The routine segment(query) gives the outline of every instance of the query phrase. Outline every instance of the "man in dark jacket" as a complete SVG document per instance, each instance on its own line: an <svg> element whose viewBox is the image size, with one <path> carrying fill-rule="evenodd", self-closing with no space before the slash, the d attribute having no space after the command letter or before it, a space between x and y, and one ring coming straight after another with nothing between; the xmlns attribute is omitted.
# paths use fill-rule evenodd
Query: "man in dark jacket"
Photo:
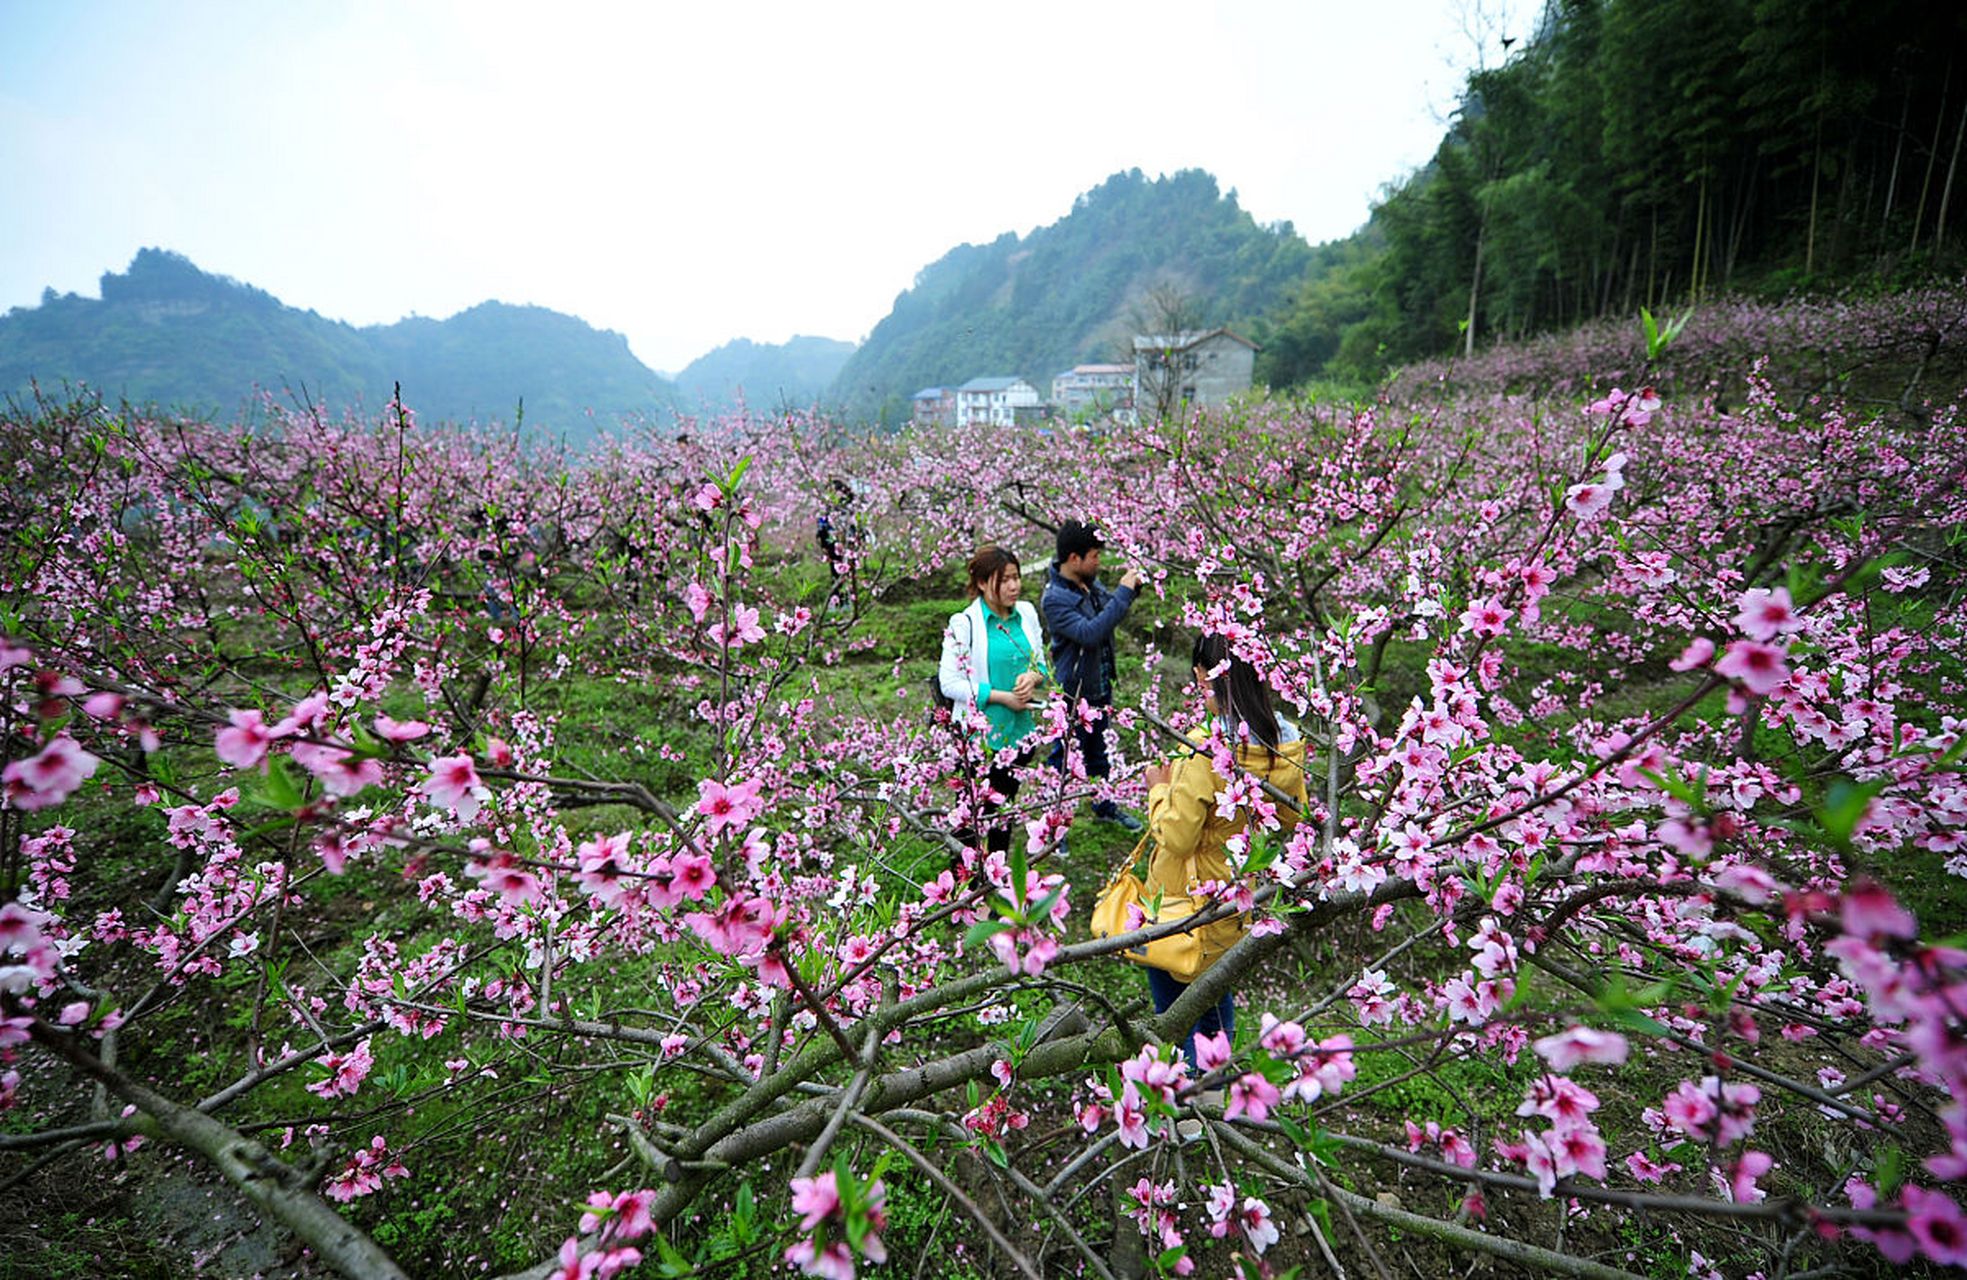
<svg viewBox="0 0 1967 1280"><path fill-rule="evenodd" d="M1075 721L1074 735L1089 779L1109 776L1110 767L1105 736L1115 677L1113 634L1135 600L1141 579L1137 571L1128 569L1115 592L1098 582L1102 541L1095 530L1077 520L1068 520L1058 529L1055 561L1049 568L1040 608L1050 637L1053 677L1070 705L1082 699L1102 711L1091 727ZM1109 800L1094 804L1094 815L1136 832L1143 828L1139 820ZM1050 759L1054 767L1065 767L1064 743L1060 743Z"/></svg>

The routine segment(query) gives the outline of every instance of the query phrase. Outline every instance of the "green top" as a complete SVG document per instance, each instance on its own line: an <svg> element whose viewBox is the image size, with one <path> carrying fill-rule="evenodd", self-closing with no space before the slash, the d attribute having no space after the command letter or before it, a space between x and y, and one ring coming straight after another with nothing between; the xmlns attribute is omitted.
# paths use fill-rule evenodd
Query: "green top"
<svg viewBox="0 0 1967 1280"><path fill-rule="evenodd" d="M1043 670L1042 663L1037 662L1016 611L1008 618L1000 617L986 605L983 610L986 625L988 682L978 691L979 704L990 726L986 741L988 748L996 750L1020 741L1036 727L1036 717L1031 710L1020 711L989 700L992 689L1010 690L1020 676L1031 670Z"/></svg>

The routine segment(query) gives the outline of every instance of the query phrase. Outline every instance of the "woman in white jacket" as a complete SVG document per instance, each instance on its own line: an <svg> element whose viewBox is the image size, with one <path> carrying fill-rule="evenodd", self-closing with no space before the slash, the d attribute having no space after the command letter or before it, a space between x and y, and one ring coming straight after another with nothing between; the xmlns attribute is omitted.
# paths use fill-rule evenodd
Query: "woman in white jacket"
<svg viewBox="0 0 1967 1280"><path fill-rule="evenodd" d="M1029 749L1008 763L995 763L996 754L1025 740L1036 726L1035 702L1049 675L1036 609L1020 599L1022 587L1021 563L1014 552L993 543L980 547L967 566L971 605L951 616L945 630L937 679L943 695L951 700L960 723L973 710L981 712L986 725L984 742L994 759L988 772L989 792L978 798L975 809L985 820L1015 796L1019 784L1014 770L1029 759ZM993 852L1009 852L1010 828L991 823L986 847Z"/></svg>

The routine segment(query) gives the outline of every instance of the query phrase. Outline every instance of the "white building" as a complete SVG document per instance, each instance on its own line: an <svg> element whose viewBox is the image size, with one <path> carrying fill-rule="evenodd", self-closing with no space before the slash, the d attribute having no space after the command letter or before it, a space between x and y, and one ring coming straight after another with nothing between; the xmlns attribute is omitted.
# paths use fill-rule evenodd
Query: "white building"
<svg viewBox="0 0 1967 1280"><path fill-rule="evenodd" d="M1033 408L1041 403L1039 393L1030 384L1015 376L974 378L958 387L955 394L955 418L957 425L1013 425L1018 407Z"/></svg>
<svg viewBox="0 0 1967 1280"><path fill-rule="evenodd" d="M1063 416L1072 417L1082 414L1120 412L1132 409L1134 368L1131 364L1081 364L1053 378L1051 402Z"/></svg>

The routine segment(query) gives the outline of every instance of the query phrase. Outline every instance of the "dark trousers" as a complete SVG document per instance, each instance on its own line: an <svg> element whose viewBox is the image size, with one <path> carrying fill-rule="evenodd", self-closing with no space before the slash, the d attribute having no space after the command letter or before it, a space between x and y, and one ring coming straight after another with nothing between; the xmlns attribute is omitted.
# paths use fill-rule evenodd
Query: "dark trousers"
<svg viewBox="0 0 1967 1280"><path fill-rule="evenodd" d="M1197 1066L1195 1039L1197 1035L1210 1036L1221 1033L1234 1040L1234 993L1226 993L1216 1006L1204 1012L1182 1041L1184 1054L1192 1070ZM1147 972L1153 1004L1157 1015L1165 1013L1188 988L1188 984L1179 981L1163 970L1148 967Z"/></svg>
<svg viewBox="0 0 1967 1280"><path fill-rule="evenodd" d="M1081 726L1075 719L1071 737L1084 761L1085 775L1090 779L1110 777L1111 766L1105 734L1109 718L1105 707L1101 707L1096 721L1090 728ZM1066 743L1062 740L1055 745L1046 763L1063 773L1067 771ZM1100 801L1093 806L1094 813L1101 818L1112 818L1118 811L1117 803L1110 801Z"/></svg>
<svg viewBox="0 0 1967 1280"><path fill-rule="evenodd" d="M1007 765L991 764L986 777L991 790L1002 794L1004 800L996 803L985 801L976 806L977 820L985 829L985 851L1009 854L1013 834L1010 820L998 821L997 814L1015 799L1021 784L1014 770L1029 763L1032 754L1027 751ZM975 828L965 828L956 832L956 838L968 848L976 845Z"/></svg>

